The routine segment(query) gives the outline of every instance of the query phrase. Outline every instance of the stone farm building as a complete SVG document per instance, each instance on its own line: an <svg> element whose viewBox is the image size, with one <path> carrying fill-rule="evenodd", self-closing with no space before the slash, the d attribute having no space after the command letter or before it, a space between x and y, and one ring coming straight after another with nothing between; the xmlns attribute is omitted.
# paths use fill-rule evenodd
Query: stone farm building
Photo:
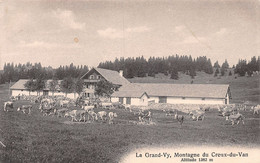
<svg viewBox="0 0 260 163"><path fill-rule="evenodd" d="M131 83L128 80L123 77L123 71L118 72L116 71L106 69L98 68L92 68L92 69L82 76L81 79L83 79L85 87L86 90L83 91L86 97L94 97L94 90L97 84L100 80L105 80L112 83L114 85L118 87L122 87L121 86Z"/></svg>
<svg viewBox="0 0 260 163"><path fill-rule="evenodd" d="M26 88L25 88L24 84L30 80L24 79L20 79L20 80L16 82L13 86L10 87L12 97L13 96L18 96L19 94L22 95L28 95L26 96L33 95L37 96L37 92L35 91L30 91ZM39 92L41 96L42 95L52 95L52 90L51 92L48 88L49 83L53 80L47 80L46 82L45 89L43 91ZM59 85L61 82L61 80L58 80L58 84L56 90L53 95L56 96L65 96L66 94L60 90ZM72 93L68 93L67 96L69 98L74 98L78 96L77 94Z"/></svg>
<svg viewBox="0 0 260 163"><path fill-rule="evenodd" d="M127 85L122 86L119 90L113 93L111 99L112 102L120 102L124 104L137 105L142 106L146 106L150 103L159 103L182 104L229 104L229 100L231 96L229 85L205 84L179 84L149 83L132 83Z"/></svg>

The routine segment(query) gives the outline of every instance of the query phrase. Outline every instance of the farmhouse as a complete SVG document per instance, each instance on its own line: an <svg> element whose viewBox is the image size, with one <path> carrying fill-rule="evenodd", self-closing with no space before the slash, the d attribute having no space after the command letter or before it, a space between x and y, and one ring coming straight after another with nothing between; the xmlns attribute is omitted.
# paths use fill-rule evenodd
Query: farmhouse
<svg viewBox="0 0 260 163"><path fill-rule="evenodd" d="M148 105L148 103L159 103L182 104L229 104L229 100L231 97L231 93L228 85L204 84L179 84L149 83L130 83L132 84L125 85L120 88L119 91L113 93L111 97L111 102L120 102L124 104L135 105Z"/></svg>
<svg viewBox="0 0 260 163"><path fill-rule="evenodd" d="M25 95L29 96L30 95L37 95L37 92L35 91L30 91L26 88L25 88L24 84L30 80L24 79L20 79L20 80L16 82L13 86L10 87L11 93L12 96ZM45 84L45 88L44 90L39 92L41 96L42 95L52 95L52 91L49 90L49 83L53 80L47 80ZM61 80L58 80L58 84L55 92L53 92L53 95L56 96L65 96L66 94L60 90L59 84L61 83ZM72 93L68 93L67 96L69 98L73 98L77 97L77 94Z"/></svg>
<svg viewBox="0 0 260 163"><path fill-rule="evenodd" d="M94 90L97 84L100 80L105 80L112 83L114 85L118 87L122 87L121 86L131 83L128 80L123 77L123 71L118 72L116 71L106 69L98 68L92 68L92 69L82 76L81 79L83 79L85 88L89 89L86 91L85 89L84 92L86 97L94 97Z"/></svg>

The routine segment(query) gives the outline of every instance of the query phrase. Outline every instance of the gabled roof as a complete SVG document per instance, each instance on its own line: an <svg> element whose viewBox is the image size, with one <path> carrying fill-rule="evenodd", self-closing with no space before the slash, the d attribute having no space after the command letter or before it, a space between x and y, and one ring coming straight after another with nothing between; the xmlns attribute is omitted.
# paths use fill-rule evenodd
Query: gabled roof
<svg viewBox="0 0 260 163"><path fill-rule="evenodd" d="M178 84L152 83L133 83L126 85L122 86L119 90L118 94L120 94L119 92L132 92L137 91L146 92L150 97L153 96L161 96L182 97L189 97L210 98L225 98L227 94L228 92L229 94L229 85L206 84Z"/></svg>
<svg viewBox="0 0 260 163"><path fill-rule="evenodd" d="M20 80L16 82L13 86L10 87L10 89L17 90L27 90L29 89L25 88L24 84L28 81L30 80L26 79L20 79ZM52 80L47 80L45 84L45 89L43 90L49 90L49 85ZM56 88L58 89L56 90L60 90L59 84L60 84L62 80L58 80L58 84Z"/></svg>
<svg viewBox="0 0 260 163"><path fill-rule="evenodd" d="M24 86L24 84L28 81L30 80L24 79L20 79L20 80L16 82L13 86L10 87L10 89L16 89L23 90L27 90Z"/></svg>
<svg viewBox="0 0 260 163"><path fill-rule="evenodd" d="M120 75L117 71L110 70L106 69L98 68L92 68L92 69L82 76L81 79L83 78L94 70L95 70L108 81L114 84L119 85L123 85L131 83L128 80L121 76Z"/></svg>
<svg viewBox="0 0 260 163"><path fill-rule="evenodd" d="M132 90L134 91L117 91L113 93L111 97L134 97L139 98L143 96L144 94L148 97L149 97L146 92L140 91L142 90L136 90L138 91Z"/></svg>

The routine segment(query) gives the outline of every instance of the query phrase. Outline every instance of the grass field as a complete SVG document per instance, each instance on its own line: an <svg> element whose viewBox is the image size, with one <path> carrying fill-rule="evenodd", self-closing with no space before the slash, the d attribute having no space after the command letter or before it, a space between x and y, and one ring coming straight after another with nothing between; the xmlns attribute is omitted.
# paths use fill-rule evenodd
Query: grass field
<svg viewBox="0 0 260 163"><path fill-rule="evenodd" d="M138 125L130 122L138 121L138 117L124 110L112 110L118 114L118 116L113 125L100 121L92 123L70 123L68 118L60 118L49 116L43 116L38 109L38 105L34 103L32 115L23 114L14 110L7 112L3 112L3 102L7 100L7 93L8 95L7 85L0 85L0 139L7 147L0 146L0 162L85 162L89 163L94 162L119 162L122 156L128 152L139 147L168 146L192 145L197 146L205 145L226 146L240 145L252 148L260 147L259 129L260 119L260 115L253 115L252 111L240 111L246 118L245 125L241 124L233 126L225 121L225 118L218 116L217 110L211 110L206 113L206 117L204 121L193 121L186 116L184 123L181 127L178 122L171 117L160 111L153 111L153 125ZM230 82L233 98L239 102L242 99L256 101L250 96L253 94L259 95L259 90L254 92L255 88L260 86L256 84L257 78L251 78L252 80L245 82L246 78L239 79ZM15 108L23 104L28 103L27 101L19 101L15 103ZM239 96L242 91L244 94Z"/></svg>

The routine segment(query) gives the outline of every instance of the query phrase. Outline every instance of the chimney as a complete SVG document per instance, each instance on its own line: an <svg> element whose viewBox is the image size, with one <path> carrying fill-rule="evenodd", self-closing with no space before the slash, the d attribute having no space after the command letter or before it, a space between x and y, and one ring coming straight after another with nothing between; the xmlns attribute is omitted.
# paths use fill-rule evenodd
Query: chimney
<svg viewBox="0 0 260 163"><path fill-rule="evenodd" d="M119 73L120 76L123 77L123 70L120 70Z"/></svg>

